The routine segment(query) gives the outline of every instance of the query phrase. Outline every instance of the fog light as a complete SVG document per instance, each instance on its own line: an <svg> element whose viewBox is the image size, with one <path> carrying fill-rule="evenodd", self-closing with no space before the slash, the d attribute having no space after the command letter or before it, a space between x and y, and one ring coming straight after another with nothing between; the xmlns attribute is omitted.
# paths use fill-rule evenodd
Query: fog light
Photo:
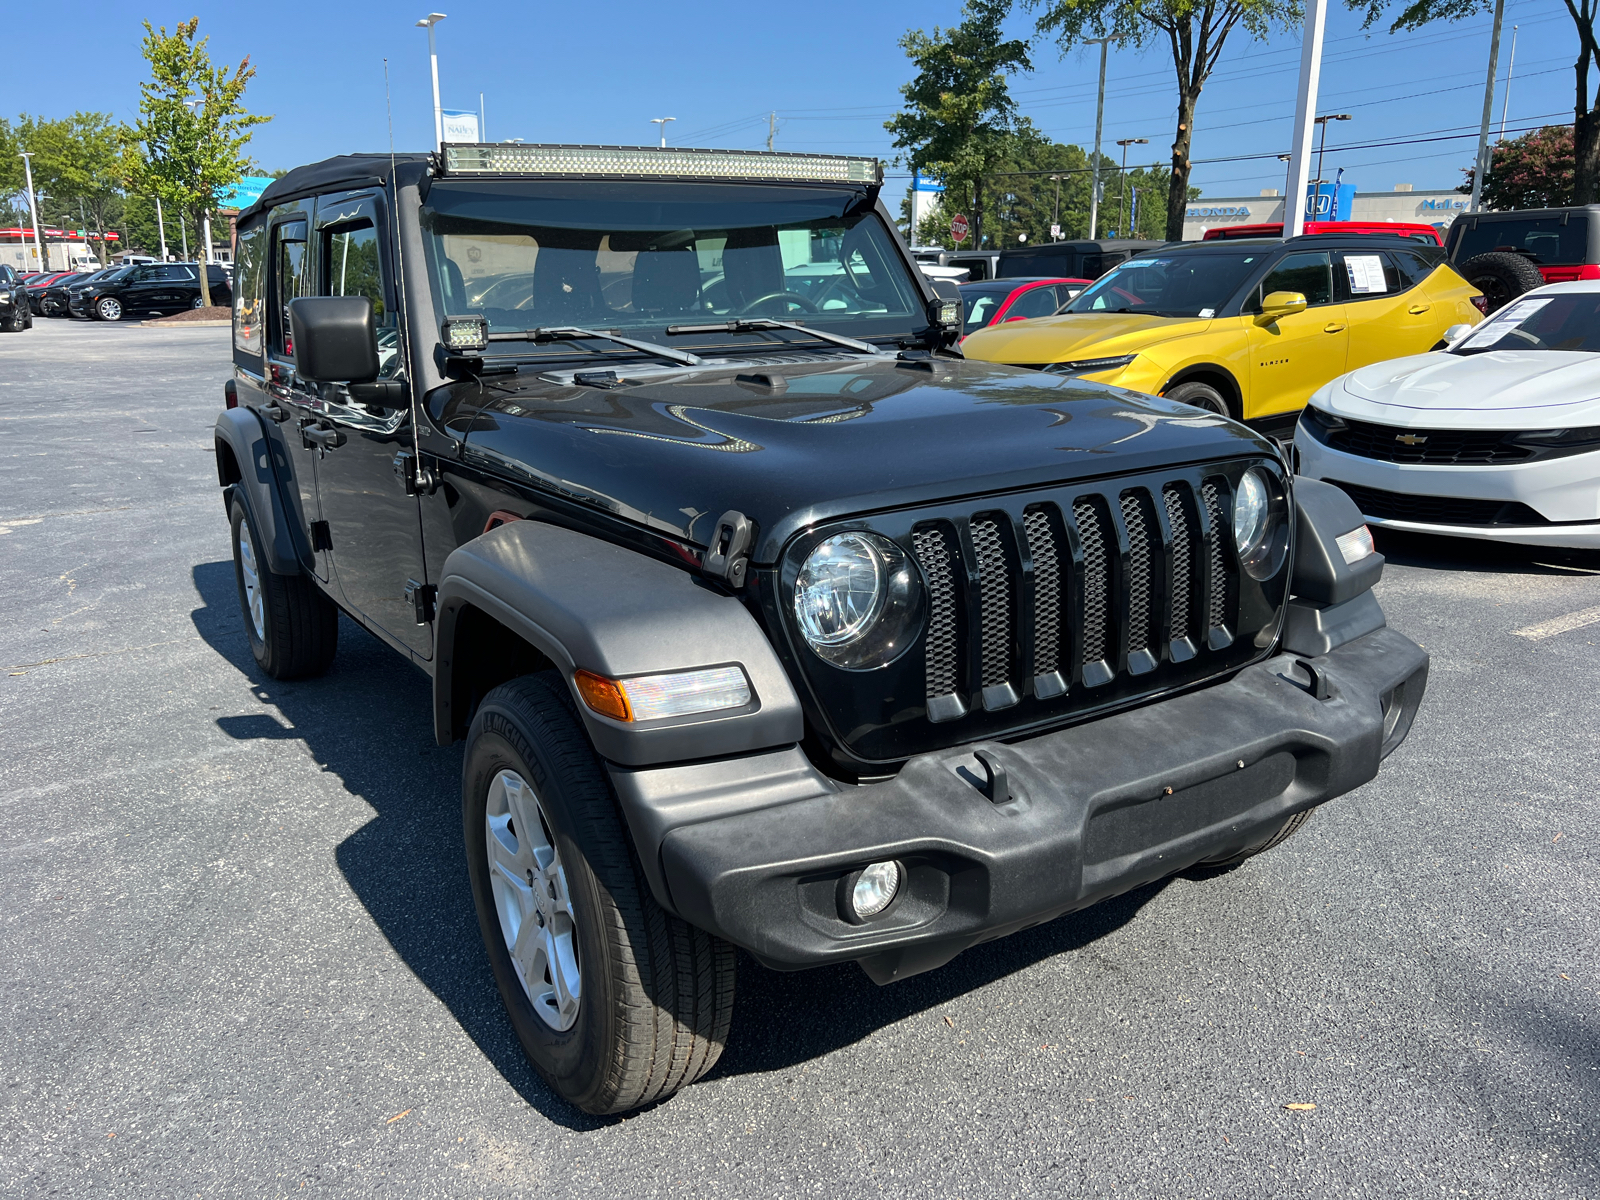
<svg viewBox="0 0 1600 1200"><path fill-rule="evenodd" d="M871 864L859 873L850 889L848 903L851 915L858 921L863 921L883 912L894 900L902 881L902 869L898 862L886 861Z"/></svg>

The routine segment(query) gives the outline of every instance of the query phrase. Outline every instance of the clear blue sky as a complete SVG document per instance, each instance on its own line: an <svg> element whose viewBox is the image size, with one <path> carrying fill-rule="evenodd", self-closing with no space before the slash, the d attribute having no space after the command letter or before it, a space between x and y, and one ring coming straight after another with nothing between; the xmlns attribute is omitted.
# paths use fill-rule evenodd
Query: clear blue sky
<svg viewBox="0 0 1600 1200"><path fill-rule="evenodd" d="M475 109L483 92L491 139L638 144L653 140L652 117L673 116L669 139L680 144L757 147L765 143L768 111L777 110L779 149L893 155L881 123L895 111L908 64L896 42L906 29L958 21L959 0L900 5L822 0L781 5L717 0L676 6L623 0L594 4L443 0L438 36L444 106ZM0 85L0 113L60 116L82 107L133 118L144 64L138 49L141 16L169 27L197 13L217 61L249 56L259 72L247 97L252 110L275 115L255 136L253 154L265 168L289 167L330 154L386 148L383 59L389 60L397 148L425 148L432 124L422 5L322 3L140 5L68 0L10 6L3 25L13 60L83 62L56 75L12 70ZM1406 35L1362 34L1354 16L1337 7L1330 16L1320 111L1352 112L1356 119L1333 127L1327 164L1364 190L1385 190L1402 181L1422 189L1455 186L1472 155L1471 140L1345 151L1333 147L1401 138L1474 132L1481 112L1489 23L1487 16ZM1299 31L1262 45L1237 32L1199 106L1193 155L1196 160L1287 150L1299 53ZM1576 36L1560 0L1510 0L1499 75L1504 80L1512 23L1520 25L1508 128L1571 119ZM1143 53L1111 53L1105 138L1148 136L1129 163L1166 158L1172 135L1174 83L1170 59L1158 45ZM1036 48L1036 70L1013 83L1022 110L1054 138L1086 145L1092 140L1096 62L1089 51L1062 60L1050 43ZM1268 162L1197 164L1193 181L1209 196L1252 195L1282 182L1282 166ZM1013 20L1019 34L1032 28L1024 13Z"/></svg>

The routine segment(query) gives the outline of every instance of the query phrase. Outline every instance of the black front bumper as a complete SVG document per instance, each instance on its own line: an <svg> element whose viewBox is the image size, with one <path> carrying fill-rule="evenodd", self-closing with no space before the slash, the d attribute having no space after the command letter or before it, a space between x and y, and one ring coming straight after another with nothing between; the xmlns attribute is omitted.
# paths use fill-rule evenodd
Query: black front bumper
<svg viewBox="0 0 1600 1200"><path fill-rule="evenodd" d="M1406 637L1385 627L1310 661L1324 679L1323 698L1298 658L1285 654L1244 670L1224 683L1015 744L989 742L913 758L891 781L842 789L807 769L794 752L680 769L673 778L613 769L620 797L657 894L680 914L782 970L855 959L881 984L939 966L970 946L1059 916L1252 844L1284 819L1367 783L1408 731L1427 680L1428 655ZM884 915L858 926L840 916L839 880L868 863L891 859L906 868L900 896ZM972 752L987 749L1008 775L1010 799L994 804L986 791L988 773Z"/></svg>

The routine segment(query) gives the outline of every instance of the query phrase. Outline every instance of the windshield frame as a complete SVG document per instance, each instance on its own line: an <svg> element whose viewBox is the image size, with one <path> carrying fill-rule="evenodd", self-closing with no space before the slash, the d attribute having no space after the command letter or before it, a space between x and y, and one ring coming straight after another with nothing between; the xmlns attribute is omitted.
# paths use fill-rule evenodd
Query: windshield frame
<svg viewBox="0 0 1600 1200"><path fill-rule="evenodd" d="M856 280L865 261L868 279L881 267L893 306L878 313L855 311L828 317L785 304L741 313L713 308L654 313L641 320L625 308L601 308L585 320L555 320L524 302L516 307L520 328L580 326L700 355L763 355L787 351L851 353L840 345L784 329L736 330L668 336L671 326L720 324L741 316L789 321L875 344L928 344L937 334L928 317L929 292L873 187L686 182L616 182L588 180L464 179L434 182L417 212L417 226L432 305L440 318L472 315L446 308L441 226L481 224L485 234L514 243L521 229L570 232L575 256L588 256L587 238L597 238L593 271L602 259L631 252L606 249L615 233L627 248L636 233L643 253L648 233L676 239L702 259L700 288L708 287L705 259L705 242L723 237L722 229L769 228L762 220L732 223L727 216L760 216L762 206L772 206L774 228L844 227L844 239L861 231L851 253L858 262L853 276L848 265L827 273L825 259L781 265L783 281L802 274L841 278L859 301ZM535 362L634 360L644 353L596 341L544 341L537 344L497 336L514 326L495 322L482 357ZM479 294L513 280L518 270L502 270ZM533 260L522 274L535 275L541 243L530 237ZM713 219L701 221L697 208L708 207ZM830 239L814 232L808 246ZM861 255L868 244L875 257L868 263ZM560 239L548 239L541 245L561 248ZM630 297L633 266L626 267ZM582 219L570 218L583 205Z"/></svg>

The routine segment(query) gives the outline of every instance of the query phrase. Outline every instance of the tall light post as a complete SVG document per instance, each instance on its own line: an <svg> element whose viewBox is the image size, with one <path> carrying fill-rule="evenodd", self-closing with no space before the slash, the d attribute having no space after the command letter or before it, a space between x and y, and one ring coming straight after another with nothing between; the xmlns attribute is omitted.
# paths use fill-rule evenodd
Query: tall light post
<svg viewBox="0 0 1600 1200"><path fill-rule="evenodd" d="M669 122L675 121L676 117L667 117L663 118L656 118L650 119L652 123L660 125L660 148L667 148L666 131L665 125Z"/></svg>
<svg viewBox="0 0 1600 1200"><path fill-rule="evenodd" d="M1063 176L1059 174L1053 174L1048 177L1055 182L1055 195L1052 226L1052 241L1059 240L1059 218L1060 184Z"/></svg>
<svg viewBox="0 0 1600 1200"><path fill-rule="evenodd" d="M1492 117L1492 106L1497 67L1498 50L1503 18L1504 0L1496 0L1492 28L1490 50L1481 121L1470 202L1468 211L1474 213L1479 212L1483 182L1490 166L1490 152L1488 146L1488 138Z"/></svg>
<svg viewBox="0 0 1600 1200"><path fill-rule="evenodd" d="M1122 229L1127 186L1126 181L1126 169L1127 147L1133 144L1148 144L1148 138L1131 138L1118 140L1116 144L1122 148L1122 165L1119 186L1119 232L1126 236L1126 231Z"/></svg>
<svg viewBox="0 0 1600 1200"><path fill-rule="evenodd" d="M1321 126L1321 135L1319 144L1317 172L1315 183L1320 201L1321 187L1325 181L1323 174L1323 158L1325 151L1326 135L1328 123L1334 121L1347 121L1352 119L1351 114L1325 114L1314 119L1314 123ZM1336 197L1330 197L1329 219L1334 219Z"/></svg>
<svg viewBox="0 0 1600 1200"><path fill-rule="evenodd" d="M1097 237L1098 208L1100 196L1100 160L1108 45L1119 39L1113 37L1086 40L1084 44L1100 46L1099 80L1094 144L1091 165L1091 207L1088 236L1091 241Z"/></svg>
<svg viewBox="0 0 1600 1200"><path fill-rule="evenodd" d="M435 27L438 22L446 18L447 14L433 12L416 22L417 27L426 27L428 34L430 64L432 81L433 105L436 137L435 142L436 146L442 146L443 132L435 32Z"/></svg>
<svg viewBox="0 0 1600 1200"><path fill-rule="evenodd" d="M1508 68L1506 91L1503 98L1502 119L1497 142L1504 139L1514 67L1515 55L1519 25L1514 25Z"/></svg>
<svg viewBox="0 0 1600 1200"><path fill-rule="evenodd" d="M1309 149L1314 130L1314 116L1317 103L1328 0L1306 0L1301 62L1297 93L1291 162L1289 170L1289 193L1286 197L1283 237L1287 238L1300 236L1305 217Z"/></svg>
<svg viewBox="0 0 1600 1200"><path fill-rule="evenodd" d="M203 217L201 229L197 231L200 235L202 241L203 251L202 261L209 265L212 260L210 214L208 205ZM196 106L205 103L203 99L184 100L182 103L191 110L191 115Z"/></svg>
<svg viewBox="0 0 1600 1200"><path fill-rule="evenodd" d="M40 237L37 205L31 175L31 152L20 152L18 156L24 158L27 192L32 222L34 245L40 271L46 269Z"/></svg>

